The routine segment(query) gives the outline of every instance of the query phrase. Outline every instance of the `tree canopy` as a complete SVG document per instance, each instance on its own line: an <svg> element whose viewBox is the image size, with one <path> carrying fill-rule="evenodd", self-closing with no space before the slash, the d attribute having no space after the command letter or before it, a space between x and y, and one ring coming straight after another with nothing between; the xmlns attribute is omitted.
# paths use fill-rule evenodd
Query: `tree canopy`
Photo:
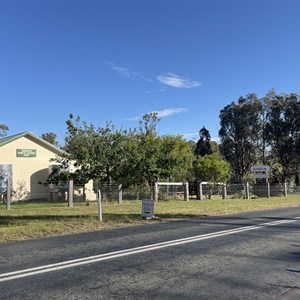
<svg viewBox="0 0 300 300"><path fill-rule="evenodd" d="M5 137L7 135L7 131L9 131L9 127L8 126L4 124L0 124L0 138L3 137Z"/></svg>
<svg viewBox="0 0 300 300"><path fill-rule="evenodd" d="M225 106L220 112L220 128L219 132L220 142L212 141L209 131L203 126L199 132L199 139L196 143L192 141L186 141L181 135L160 135L157 130L157 126L160 121L156 113L145 114L136 128L126 130L117 128L110 122L106 122L103 127L87 123L71 115L67 122L67 131L64 148L67 153L56 161L67 167L73 165L73 169L63 174L78 181L86 182L91 178L102 184L112 184L121 183L127 187L151 186L155 180L166 181L187 181L200 180L216 182L239 181L245 181L249 176L251 166L255 164L269 164L274 177L284 180L289 180L294 177L299 177L300 157L300 99L298 94L277 94L275 90L271 90L267 95L260 99L253 93L239 99ZM54 143L56 136L53 132L41 136L50 142ZM2 134L9 129L2 124Z"/></svg>
<svg viewBox="0 0 300 300"><path fill-rule="evenodd" d="M299 95L295 93L287 94L277 94L275 90L270 90L264 97L259 100L255 94L249 94L246 98L240 97L237 103L233 102L220 111L220 123L221 127L219 132L220 140L220 149L225 159L229 162L234 173L234 179L241 182L250 170L251 165L256 164L271 164L271 173L276 174L283 181L290 180L294 177L299 177L300 151L300 99Z"/></svg>
<svg viewBox="0 0 300 300"><path fill-rule="evenodd" d="M271 153L277 162L279 162L282 167L282 175L281 173L282 180L287 180L290 176L295 175L299 172L300 138L300 108L299 95L295 94L285 94L281 95L273 95L269 99L269 109L267 113L266 137L271 147Z"/></svg>
<svg viewBox="0 0 300 300"><path fill-rule="evenodd" d="M224 182L222 183L228 182L231 176L230 167L230 166L226 161L218 159L218 155L214 154L209 154L211 155L207 155L198 157L194 164L194 172L196 179L202 181L206 181L214 183L219 182Z"/></svg>
<svg viewBox="0 0 300 300"><path fill-rule="evenodd" d="M43 139L49 143L57 147L59 147L59 143L57 141L57 135L55 133L51 132L48 132L41 135L42 140Z"/></svg>
<svg viewBox="0 0 300 300"><path fill-rule="evenodd" d="M67 122L67 130L66 143L64 149L67 153L61 158L57 158L57 162L65 166L73 165L74 169L70 172L69 177L75 180L87 182L88 180L93 179L100 183L112 184L120 182L125 186L137 186L146 185L150 188L155 180L167 180L171 179L184 181L190 174L194 157L189 145L181 136L168 135L162 136L158 135L156 128L159 121L156 114L152 113L143 116L138 128L131 130L118 129L108 121L105 127L97 127L92 124L88 124L77 117L76 120L72 114Z"/></svg>
<svg viewBox="0 0 300 300"><path fill-rule="evenodd" d="M220 113L220 127L219 134L221 142L220 143L220 151L231 166L236 181L242 181L252 165L257 162L257 147L256 145L258 136L257 133L260 132L260 128L259 115L262 109L262 104L255 94L249 94L246 98L242 97L238 98L238 103L233 102L222 109Z"/></svg>
<svg viewBox="0 0 300 300"><path fill-rule="evenodd" d="M195 151L195 155L198 157L212 154L212 147L210 141L211 141L211 137L209 132L205 127L201 127L203 128L199 131L199 139L196 145Z"/></svg>

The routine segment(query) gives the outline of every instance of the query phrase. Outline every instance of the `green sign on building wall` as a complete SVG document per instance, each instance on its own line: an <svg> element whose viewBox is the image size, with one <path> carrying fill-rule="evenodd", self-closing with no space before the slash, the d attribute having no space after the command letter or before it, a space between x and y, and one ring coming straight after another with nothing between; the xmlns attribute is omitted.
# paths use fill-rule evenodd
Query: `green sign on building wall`
<svg viewBox="0 0 300 300"><path fill-rule="evenodd" d="M36 157L36 149L17 149L16 152L16 156L19 157Z"/></svg>

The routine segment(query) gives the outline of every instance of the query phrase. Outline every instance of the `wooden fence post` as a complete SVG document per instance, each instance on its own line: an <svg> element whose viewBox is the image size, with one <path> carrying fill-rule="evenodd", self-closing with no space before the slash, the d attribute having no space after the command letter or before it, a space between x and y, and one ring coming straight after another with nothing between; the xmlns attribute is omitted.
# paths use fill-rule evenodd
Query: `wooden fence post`
<svg viewBox="0 0 300 300"><path fill-rule="evenodd" d="M202 182L200 182L199 189L199 197L200 195L199 199L202 200L203 200L203 189Z"/></svg>
<svg viewBox="0 0 300 300"><path fill-rule="evenodd" d="M73 207L73 186L74 186L73 184L73 180L69 180L68 185L68 207Z"/></svg>
<svg viewBox="0 0 300 300"><path fill-rule="evenodd" d="M185 201L189 201L189 183L188 182L184 182L184 199Z"/></svg>
<svg viewBox="0 0 300 300"><path fill-rule="evenodd" d="M197 199L198 200L202 199L201 198L200 191L201 181L197 181L196 184Z"/></svg>
<svg viewBox="0 0 300 300"><path fill-rule="evenodd" d="M287 197L288 196L287 189L287 184L288 183L284 182L284 197Z"/></svg>
<svg viewBox="0 0 300 300"><path fill-rule="evenodd" d="M10 210L11 194L11 186L12 180L10 175L7 180L6 195L7 193L6 200L6 210Z"/></svg>
<svg viewBox="0 0 300 300"><path fill-rule="evenodd" d="M101 196L101 192L99 189L97 193L98 210L98 220L101 221L102 221L102 211Z"/></svg>
<svg viewBox="0 0 300 300"><path fill-rule="evenodd" d="M158 201L158 192L159 194L158 186L158 182L155 182L154 185L154 201Z"/></svg>
<svg viewBox="0 0 300 300"><path fill-rule="evenodd" d="M250 199L250 193L249 182L247 182L246 185L246 199Z"/></svg>
<svg viewBox="0 0 300 300"><path fill-rule="evenodd" d="M227 199L227 186L225 183L223 186L222 195L222 199Z"/></svg>
<svg viewBox="0 0 300 300"><path fill-rule="evenodd" d="M122 202L122 185L121 183L118 187L118 203L121 204Z"/></svg>

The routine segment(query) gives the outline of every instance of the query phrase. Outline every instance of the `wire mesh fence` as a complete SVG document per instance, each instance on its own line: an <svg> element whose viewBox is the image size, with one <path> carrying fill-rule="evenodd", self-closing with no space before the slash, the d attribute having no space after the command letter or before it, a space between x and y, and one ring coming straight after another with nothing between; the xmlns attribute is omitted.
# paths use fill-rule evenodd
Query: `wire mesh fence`
<svg viewBox="0 0 300 300"><path fill-rule="evenodd" d="M65 184L55 185L57 184L50 184L49 187L49 201L52 202L64 202L68 200L69 186L70 182L66 182ZM73 200L77 202L82 202L87 200L86 189L85 185L87 184L84 182L73 182L72 191L73 189L72 197L73 195Z"/></svg>
<svg viewBox="0 0 300 300"><path fill-rule="evenodd" d="M231 183L227 185L227 194L228 198L236 199L245 198L247 197L246 184L240 183Z"/></svg>
<svg viewBox="0 0 300 300"><path fill-rule="evenodd" d="M285 184L281 183L258 183L250 185L242 183L233 183L227 184L217 183L201 183L201 199L211 199L212 196L218 196L224 199L242 199L268 197L266 198L284 196L286 195ZM93 188L95 193L99 190L101 191L102 199L103 202L116 202L120 203L124 200L130 200L153 199L153 195L150 188L145 186L141 187L136 187L124 188L120 185L101 185ZM171 184L167 185L159 185L157 201L184 200L185 188L184 184ZM91 200L87 198L85 188L80 183L75 183L73 195L75 201L82 201ZM68 193L68 187L62 187L58 190L54 190L54 196L52 197L52 201L67 201ZM200 185L192 182L193 183L189 183L190 191L189 199L199 199L199 193L198 189ZM295 189L294 187L293 192L300 194L300 189Z"/></svg>
<svg viewBox="0 0 300 300"><path fill-rule="evenodd" d="M185 199L184 198L184 185L159 185L158 188L158 201L181 200Z"/></svg>
<svg viewBox="0 0 300 300"><path fill-rule="evenodd" d="M230 184L202 182L160 183L157 194L158 198L154 197L154 185L151 189L149 186L123 187L121 184L92 186L94 185L87 186L87 182L74 182L71 190L68 183L57 185L52 184L48 185L49 193L49 200L42 199L40 200L35 199L34 201L67 202L70 198L70 192L72 195L72 201L78 202L91 201L97 201L97 191L100 190L103 202L116 202L120 203L124 200L135 200L152 199L160 201L199 199L210 199L217 196L224 199L243 199L267 197L268 198L286 196L289 194L300 195L300 186L294 185L287 185L284 183L257 183L252 185L241 183L228 183ZM0 198L0 203L6 203L6 196L3 191ZM201 185L201 193L198 191ZM1 189L5 192L5 187ZM198 197L200 193L203 197ZM186 189L188 185L188 194ZM11 192L13 196L14 191Z"/></svg>
<svg viewBox="0 0 300 300"><path fill-rule="evenodd" d="M122 193L123 191L123 199L130 200L138 200L147 199L151 199L151 192L149 187L134 187L132 188L123 188Z"/></svg>
<svg viewBox="0 0 300 300"><path fill-rule="evenodd" d="M227 185L227 193L229 198L260 198L265 197L263 198L277 197L286 196L287 192L286 189L286 185L283 183L261 183L249 184L249 185L240 183L234 183L236 184L231 184Z"/></svg>
<svg viewBox="0 0 300 300"><path fill-rule="evenodd" d="M293 184L289 184L287 188L288 190L288 194L296 195L300 195L300 185Z"/></svg>
<svg viewBox="0 0 300 300"><path fill-rule="evenodd" d="M122 185L102 185L98 186L97 190L100 190L101 192L102 201L105 202L117 202L121 203L123 198L123 194ZM94 189L95 191L95 186Z"/></svg>
<svg viewBox="0 0 300 300"><path fill-rule="evenodd" d="M277 197L284 196L285 192L285 189L284 184L276 183L256 183L253 187L252 191L253 195L259 198L264 197Z"/></svg>
<svg viewBox="0 0 300 300"><path fill-rule="evenodd" d="M222 196L223 186L224 185L219 184L209 183L205 183L201 185L202 187L202 196L203 194L204 198L211 199L212 196Z"/></svg>

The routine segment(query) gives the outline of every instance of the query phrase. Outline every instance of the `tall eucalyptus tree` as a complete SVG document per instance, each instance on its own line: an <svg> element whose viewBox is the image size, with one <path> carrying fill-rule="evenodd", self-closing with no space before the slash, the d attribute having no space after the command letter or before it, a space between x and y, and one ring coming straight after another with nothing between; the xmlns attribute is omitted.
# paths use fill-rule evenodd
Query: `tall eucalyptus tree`
<svg viewBox="0 0 300 300"><path fill-rule="evenodd" d="M220 150L224 157L230 164L233 172L235 181L242 181L247 173L250 169L251 165L257 162L257 156L258 152L257 145L258 134L261 130L260 116L262 109L262 102L257 98L256 94L250 94L245 97L240 97L237 103L233 102L222 109L220 113L220 128L219 132L220 142Z"/></svg>
<svg viewBox="0 0 300 300"><path fill-rule="evenodd" d="M269 105L269 109L267 115L266 136L268 141L271 146L271 151L274 158L277 162L279 162L282 168L282 180L287 180L291 178L291 176L299 174L300 156L300 102L299 95L294 93L278 95L274 93L268 97Z"/></svg>

